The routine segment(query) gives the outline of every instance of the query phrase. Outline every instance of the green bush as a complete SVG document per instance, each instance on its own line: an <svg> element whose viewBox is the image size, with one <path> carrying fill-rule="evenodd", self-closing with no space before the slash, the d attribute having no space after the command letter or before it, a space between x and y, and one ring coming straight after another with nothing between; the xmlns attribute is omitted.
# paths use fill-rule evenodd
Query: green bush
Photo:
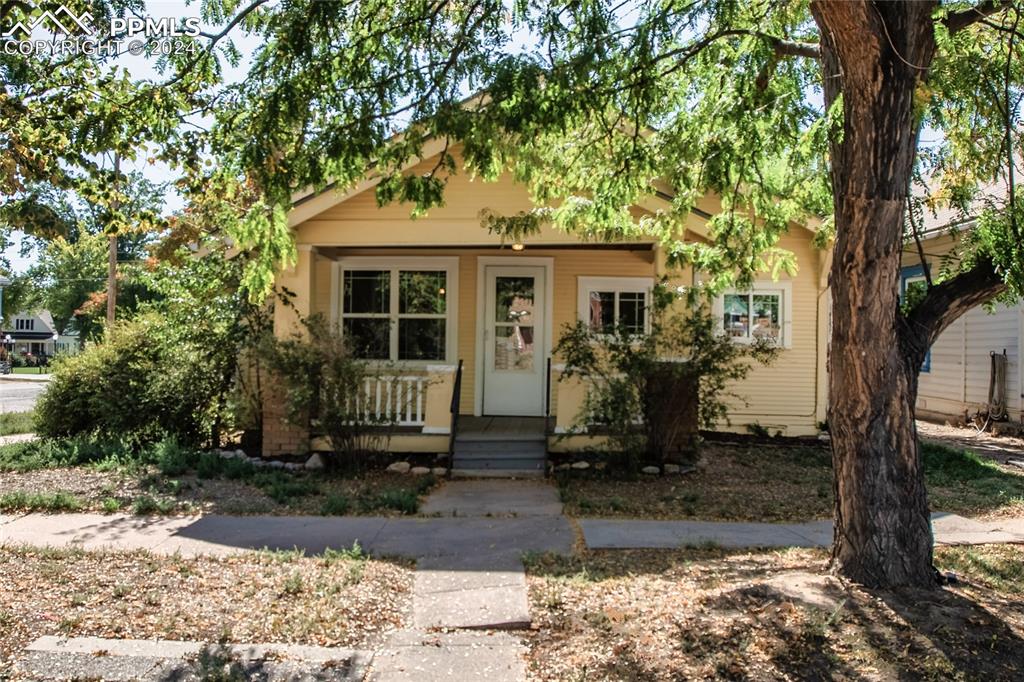
<svg viewBox="0 0 1024 682"><path fill-rule="evenodd" d="M219 371L208 362L206 350L202 346L177 337L160 316L148 314L116 325L102 342L90 346L82 353L57 360L48 388L37 403L35 427L40 436L56 438L92 433L108 436L130 436L140 441L155 440L166 434L174 435L184 443L196 444L209 435L215 416L212 409L223 389Z"/></svg>
<svg viewBox="0 0 1024 682"><path fill-rule="evenodd" d="M76 511L82 509L85 504L71 493L60 491L53 493L28 493L24 491L16 491L0 496L0 511Z"/></svg>
<svg viewBox="0 0 1024 682"><path fill-rule="evenodd" d="M170 437L156 442L144 451L141 459L153 462L162 473L167 476L179 476L188 472L192 468L203 458L196 450L181 445L176 438Z"/></svg>

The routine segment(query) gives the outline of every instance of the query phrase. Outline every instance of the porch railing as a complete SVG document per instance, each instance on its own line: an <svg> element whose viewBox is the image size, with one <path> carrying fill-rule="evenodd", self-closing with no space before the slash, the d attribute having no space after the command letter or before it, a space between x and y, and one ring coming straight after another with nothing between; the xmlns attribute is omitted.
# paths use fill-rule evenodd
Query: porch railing
<svg viewBox="0 0 1024 682"><path fill-rule="evenodd" d="M453 464L454 449L458 428L458 421L461 398L461 389L463 370L463 360L459 359L456 371L450 405L449 453L450 464Z"/></svg>
<svg viewBox="0 0 1024 682"><path fill-rule="evenodd" d="M384 376L367 378L364 383L364 388L359 407L362 413L379 420L387 421L402 426L422 426L425 421L425 406L428 377L410 375L408 376Z"/></svg>

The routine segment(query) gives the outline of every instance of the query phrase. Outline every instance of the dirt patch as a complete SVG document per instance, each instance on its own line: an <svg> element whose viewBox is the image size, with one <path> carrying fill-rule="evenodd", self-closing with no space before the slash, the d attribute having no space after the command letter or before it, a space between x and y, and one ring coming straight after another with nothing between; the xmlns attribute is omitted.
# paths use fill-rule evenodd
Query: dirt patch
<svg viewBox="0 0 1024 682"><path fill-rule="evenodd" d="M0 552L0 679L7 664L27 644L42 635L91 636L114 638L194 640L215 643L288 643L365 648L379 644L389 632L406 626L411 602L412 571L410 565L341 554L320 558L302 557L292 553L265 553L226 558L196 558L162 557L143 552L95 552L2 548Z"/></svg>
<svg viewBox="0 0 1024 682"><path fill-rule="evenodd" d="M1018 582L994 587L984 571L963 571L967 584L938 590L909 590L889 594L848 586L826 574L825 552L802 550L753 554L690 550L666 552L593 552L574 559L534 557L528 565L530 595L536 629L528 639L530 676L534 680L821 679L1021 679L1024 667L1024 598ZM1022 570L1019 548L999 546L966 550L946 547L936 554L939 566L964 565L963 552L974 552L977 560Z"/></svg>

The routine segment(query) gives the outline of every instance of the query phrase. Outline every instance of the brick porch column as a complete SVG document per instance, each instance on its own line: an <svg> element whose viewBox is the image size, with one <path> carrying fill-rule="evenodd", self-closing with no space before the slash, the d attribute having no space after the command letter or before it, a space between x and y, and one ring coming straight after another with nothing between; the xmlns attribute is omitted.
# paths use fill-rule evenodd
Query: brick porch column
<svg viewBox="0 0 1024 682"><path fill-rule="evenodd" d="M316 257L315 247L307 244L297 244L297 260L294 266L279 273L275 281L275 290L279 292L286 289L292 294L290 307L274 301L274 333L277 338L286 338L302 330L300 320L311 315L314 292L315 261ZM286 397L282 381L270 372L264 383L263 402L263 431L262 456L267 457L294 454L307 454L310 448L310 435L308 427L299 426L289 421Z"/></svg>

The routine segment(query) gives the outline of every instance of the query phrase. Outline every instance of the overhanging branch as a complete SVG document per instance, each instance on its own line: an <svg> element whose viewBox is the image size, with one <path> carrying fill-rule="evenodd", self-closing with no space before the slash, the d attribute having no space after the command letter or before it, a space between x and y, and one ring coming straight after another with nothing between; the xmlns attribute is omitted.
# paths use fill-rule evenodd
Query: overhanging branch
<svg viewBox="0 0 1024 682"><path fill-rule="evenodd" d="M962 11L949 14L941 21L950 32L954 33L1001 11L1010 5L1010 0L984 0L973 7Z"/></svg>
<svg viewBox="0 0 1024 682"><path fill-rule="evenodd" d="M1007 285L989 260L980 262L971 269L928 289L926 295L905 318L904 340L910 350L920 355L922 362L928 349L945 329L970 309L988 301L1005 291Z"/></svg>

